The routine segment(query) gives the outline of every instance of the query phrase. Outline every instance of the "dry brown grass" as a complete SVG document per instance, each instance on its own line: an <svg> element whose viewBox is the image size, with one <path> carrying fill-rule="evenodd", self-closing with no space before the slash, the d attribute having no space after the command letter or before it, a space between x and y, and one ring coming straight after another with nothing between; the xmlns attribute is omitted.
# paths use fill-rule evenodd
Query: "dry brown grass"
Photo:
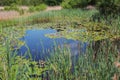
<svg viewBox="0 0 120 80"><path fill-rule="evenodd" d="M6 20L15 18L20 16L18 12L16 11L0 11L0 20Z"/></svg>
<svg viewBox="0 0 120 80"><path fill-rule="evenodd" d="M28 12L23 15L20 15L19 12L15 11L3 11L4 7L0 7L0 21L5 20L7 20L17 18L23 16L30 16L32 14L34 13L28 13ZM56 10L61 10L63 8L60 6L51 6L53 7L50 6L48 7L47 8L45 11ZM26 11L29 9L27 6L21 6L20 8Z"/></svg>
<svg viewBox="0 0 120 80"><path fill-rule="evenodd" d="M46 11L57 10L61 10L63 8L60 6L50 6L48 7L47 7Z"/></svg>

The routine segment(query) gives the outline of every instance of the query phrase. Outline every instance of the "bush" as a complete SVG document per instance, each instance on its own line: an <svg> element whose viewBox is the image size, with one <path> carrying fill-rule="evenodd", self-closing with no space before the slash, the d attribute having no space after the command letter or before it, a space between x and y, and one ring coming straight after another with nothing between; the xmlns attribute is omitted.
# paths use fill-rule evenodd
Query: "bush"
<svg viewBox="0 0 120 80"><path fill-rule="evenodd" d="M62 7L65 8L82 8L88 5L91 0L75 0L77 1L71 0L64 0L62 3Z"/></svg>
<svg viewBox="0 0 120 80"><path fill-rule="evenodd" d="M34 12L35 11L35 7L34 6L30 6L29 8L29 12Z"/></svg>
<svg viewBox="0 0 120 80"><path fill-rule="evenodd" d="M46 9L47 7L47 5L45 4L41 4L35 7L36 12L37 11L41 11Z"/></svg>
<svg viewBox="0 0 120 80"><path fill-rule="evenodd" d="M5 10L9 11L10 10L10 6L5 6L4 9Z"/></svg>
<svg viewBox="0 0 120 80"><path fill-rule="evenodd" d="M45 4L41 4L37 6L33 6L29 7L29 12L40 11L42 11L46 9L47 7L47 5Z"/></svg>
<svg viewBox="0 0 120 80"><path fill-rule="evenodd" d="M54 6L59 5L61 4L63 0L44 0L44 3L50 6Z"/></svg>
<svg viewBox="0 0 120 80"><path fill-rule="evenodd" d="M19 11L19 7L15 4L14 3L9 6L5 6L4 10L8 10L6 11L12 10Z"/></svg>
<svg viewBox="0 0 120 80"><path fill-rule="evenodd" d="M62 5L63 8L82 8L87 6L88 5L92 5L97 6L97 7L100 12L100 14L108 15L109 14L119 14L120 12L120 0L75 0L77 1L71 0L64 0L61 5Z"/></svg>
<svg viewBox="0 0 120 80"><path fill-rule="evenodd" d="M119 7L120 1L118 0L99 0L97 3L98 10L100 11L100 14L108 15L108 14L112 15L110 14L119 14L120 12L120 5Z"/></svg>
<svg viewBox="0 0 120 80"><path fill-rule="evenodd" d="M72 5L70 3L70 1L71 0L62 2L61 6L64 8L69 8L67 9L72 8Z"/></svg>

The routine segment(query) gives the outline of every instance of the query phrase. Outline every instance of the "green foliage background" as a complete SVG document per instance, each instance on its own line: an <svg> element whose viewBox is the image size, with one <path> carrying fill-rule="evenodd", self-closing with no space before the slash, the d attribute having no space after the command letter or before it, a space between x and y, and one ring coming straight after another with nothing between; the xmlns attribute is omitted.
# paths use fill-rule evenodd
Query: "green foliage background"
<svg viewBox="0 0 120 80"><path fill-rule="evenodd" d="M106 15L107 14L114 14L112 13L117 14L115 13L119 14L120 12L120 0L75 0L77 1L71 0L64 0L62 3L62 7L65 8L83 8L87 6L88 5L92 5L97 7L97 8L100 12L101 13Z"/></svg>
<svg viewBox="0 0 120 80"><path fill-rule="evenodd" d="M120 7L119 3L120 5L120 0L0 0L0 6L10 6L11 4L22 5L33 6L37 6L44 3L45 4L50 6L59 5L60 5L64 8L83 8L87 6L88 5L92 5L97 6L98 10L102 13L104 14L108 13L112 14L110 13L119 13L120 11Z"/></svg>
<svg viewBox="0 0 120 80"><path fill-rule="evenodd" d="M20 5L29 5L30 6L31 5L36 6L42 3L46 3L45 4L53 6L54 5L58 5L64 0L0 0L0 5L2 6L7 5L8 6L14 3Z"/></svg>

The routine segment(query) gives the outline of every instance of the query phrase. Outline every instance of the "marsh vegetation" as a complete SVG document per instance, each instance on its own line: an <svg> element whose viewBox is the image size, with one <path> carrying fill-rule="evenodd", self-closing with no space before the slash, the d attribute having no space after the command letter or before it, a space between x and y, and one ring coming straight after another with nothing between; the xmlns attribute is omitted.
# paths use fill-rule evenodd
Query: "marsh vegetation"
<svg viewBox="0 0 120 80"><path fill-rule="evenodd" d="M112 8L107 11L103 11L104 8L106 9L106 6L100 9L100 10L96 8L88 10L84 8L87 5L93 3L93 2L84 3L83 5L77 3L80 1L78 0L73 4L72 0L68 0L68 2L64 1L57 2L57 5L62 3L63 8L67 8L68 9L45 11L36 12L28 16L22 16L18 18L6 20L0 20L0 79L3 80L119 80L120 78L120 41L120 16L118 11L119 9L119 5L115 3L116 13L112 13ZM32 6L30 12L33 8L36 9L41 10L40 6L36 3L29 6ZM47 0L46 0L45 4L53 5L55 4L48 4ZM97 6L103 5L103 2ZM72 5L68 5L69 2ZM106 2L105 5L109 5ZM82 9L78 8L82 6ZM111 14L108 14L110 10ZM95 4L98 2L94 3Z"/></svg>

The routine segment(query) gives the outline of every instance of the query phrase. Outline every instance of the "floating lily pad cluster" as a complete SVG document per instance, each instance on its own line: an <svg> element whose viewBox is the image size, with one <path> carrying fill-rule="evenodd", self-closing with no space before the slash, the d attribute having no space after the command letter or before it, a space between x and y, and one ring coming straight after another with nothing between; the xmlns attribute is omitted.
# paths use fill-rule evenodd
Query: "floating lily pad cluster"
<svg viewBox="0 0 120 80"><path fill-rule="evenodd" d="M65 25L64 27L59 27L60 30L62 30L56 33L50 34L45 35L51 38L58 38L63 37L68 39L79 40L84 42L89 41L93 41L94 40L95 41L108 38L113 38L113 36L117 36L119 35L114 35L116 34L109 32L111 31L110 28L112 26L105 25L104 23L90 22L85 23L87 24L76 23L78 22L73 22L73 23L64 29ZM59 28L55 28L56 30Z"/></svg>

